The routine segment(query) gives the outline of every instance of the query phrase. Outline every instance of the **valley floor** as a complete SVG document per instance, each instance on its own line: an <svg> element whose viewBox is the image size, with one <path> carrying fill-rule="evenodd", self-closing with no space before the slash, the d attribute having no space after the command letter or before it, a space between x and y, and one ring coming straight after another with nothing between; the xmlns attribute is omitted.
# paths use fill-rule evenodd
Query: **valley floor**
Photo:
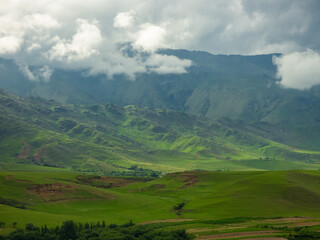
<svg viewBox="0 0 320 240"><path fill-rule="evenodd" d="M282 239L292 232L296 232L304 229L320 231L320 171L298 171L215 172L200 171L173 173L157 178L121 177L115 177L92 175L85 175L75 172L47 172L5 171L0 172L0 222L5 222L5 226L1 230L0 234L6 234L17 228L24 228L25 224L32 223L37 226L56 226L67 220L71 219L76 222L92 222L105 221L109 224L123 224L131 220L137 224L146 224L167 229L187 229L188 233L195 235L198 239L245 239L249 238L270 239Z"/></svg>

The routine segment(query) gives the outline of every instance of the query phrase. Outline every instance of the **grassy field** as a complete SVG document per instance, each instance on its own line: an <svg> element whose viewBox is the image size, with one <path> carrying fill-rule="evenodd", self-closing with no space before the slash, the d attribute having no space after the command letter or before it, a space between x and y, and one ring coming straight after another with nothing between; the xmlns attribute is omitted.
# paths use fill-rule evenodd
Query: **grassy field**
<svg viewBox="0 0 320 240"><path fill-rule="evenodd" d="M39 225L43 224L56 225L68 219L85 222L105 220L110 223L123 223L131 219L136 223L165 219L185 219L208 220L241 217L259 218L288 217L298 216L307 217L320 217L320 171L283 171L261 172L188 172L168 174L164 177L151 180L140 178L114 178L63 172L13 172L0 172L0 194L1 198L0 213L0 221L5 221L9 227L15 221L20 227L29 222Z"/></svg>

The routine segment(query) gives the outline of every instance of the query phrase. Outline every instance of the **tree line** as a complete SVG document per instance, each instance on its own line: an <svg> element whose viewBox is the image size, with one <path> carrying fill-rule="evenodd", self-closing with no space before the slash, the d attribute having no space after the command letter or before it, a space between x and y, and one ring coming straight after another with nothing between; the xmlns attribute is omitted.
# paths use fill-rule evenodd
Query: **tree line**
<svg viewBox="0 0 320 240"><path fill-rule="evenodd" d="M104 221L95 223L76 223L71 220L63 222L62 226L48 227L45 225L39 228L31 223L26 224L25 229L17 229L6 236L0 236L0 240L190 240L195 238L191 235L187 234L185 230L177 230L165 231L158 227L149 225L136 225L131 222L121 225L111 224L107 225Z"/></svg>

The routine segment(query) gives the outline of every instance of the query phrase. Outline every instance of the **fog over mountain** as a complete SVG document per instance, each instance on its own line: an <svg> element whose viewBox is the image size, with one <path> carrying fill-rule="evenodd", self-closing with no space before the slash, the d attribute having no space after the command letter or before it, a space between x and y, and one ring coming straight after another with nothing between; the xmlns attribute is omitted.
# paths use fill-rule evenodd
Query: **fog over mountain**
<svg viewBox="0 0 320 240"><path fill-rule="evenodd" d="M188 72L188 68L194 64L189 60L161 54L157 50L163 48L201 50L216 54L241 54L245 55L275 53L285 54L274 58L274 63L278 68L277 76L285 87L301 89L307 89L320 82L319 72L315 69L319 66L320 34L319 26L320 20L319 14L320 2L316 0L296 1L284 0L254 1L250 0L214 1L205 0L195 1L156 1L126 0L121 2L113 0L104 1L96 0L84 2L59 0L55 1L42 0L36 1L19 0L13 1L0 0L0 57L15 60L19 66L20 71L31 81L50 81L55 68L78 70L85 70L88 75L104 74L109 78L124 73L128 79L134 80L137 74L144 73L171 74L182 74Z"/></svg>

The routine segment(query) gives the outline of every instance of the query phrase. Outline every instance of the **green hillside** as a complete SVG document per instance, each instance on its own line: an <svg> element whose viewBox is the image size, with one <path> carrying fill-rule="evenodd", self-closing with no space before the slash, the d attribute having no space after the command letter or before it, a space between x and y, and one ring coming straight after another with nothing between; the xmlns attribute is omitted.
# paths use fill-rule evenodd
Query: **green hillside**
<svg viewBox="0 0 320 240"><path fill-rule="evenodd" d="M222 122L215 121L181 112L159 109L155 110L133 106L120 107L112 104L100 105L61 105L56 102L37 98L22 99L1 91L0 108L0 115L1 121L0 128L1 138L0 142L1 164L2 169L14 169L18 166L13 164L35 165L71 169L81 171L93 171L112 172L130 171L140 168L170 172L191 169L222 170L270 170L293 169L319 169L320 163L320 152L296 149L258 136L247 132L239 127L231 127Z"/></svg>
<svg viewBox="0 0 320 240"><path fill-rule="evenodd" d="M105 220L109 223L124 223L131 219L136 223L165 219L181 219L204 220L222 219L238 217L247 218L264 218L300 216L307 217L319 217L320 209L320 171L241 172L208 172L200 171L169 174L163 177L152 180L141 178L116 178L87 175L80 175L73 173L60 173L0 172L0 221L6 222L9 227L12 222L17 222L20 227L29 222L33 223L39 226L45 223L50 226L54 226L68 219L85 222Z"/></svg>
<svg viewBox="0 0 320 240"><path fill-rule="evenodd" d="M320 146L320 103L319 86L315 86L308 90L301 90L287 89L278 84L280 80L275 78L276 68L272 61L272 57L279 54L258 55L254 56L226 55L214 55L205 52L167 49L159 52L161 54L173 55L183 59L190 59L193 63L186 74L170 74L160 75L153 73L137 74L134 81L122 75L115 75L111 80L102 75L89 76L85 70L74 71L61 69L55 69L50 82L31 82L20 71L18 66L13 61L0 59L0 87L19 96L36 96L48 99L53 99L61 103L82 104L105 104L109 102L122 106L135 105L157 109L157 108L183 111L217 120L228 118L237 124L241 123L246 130L281 143L310 150L318 150Z"/></svg>

